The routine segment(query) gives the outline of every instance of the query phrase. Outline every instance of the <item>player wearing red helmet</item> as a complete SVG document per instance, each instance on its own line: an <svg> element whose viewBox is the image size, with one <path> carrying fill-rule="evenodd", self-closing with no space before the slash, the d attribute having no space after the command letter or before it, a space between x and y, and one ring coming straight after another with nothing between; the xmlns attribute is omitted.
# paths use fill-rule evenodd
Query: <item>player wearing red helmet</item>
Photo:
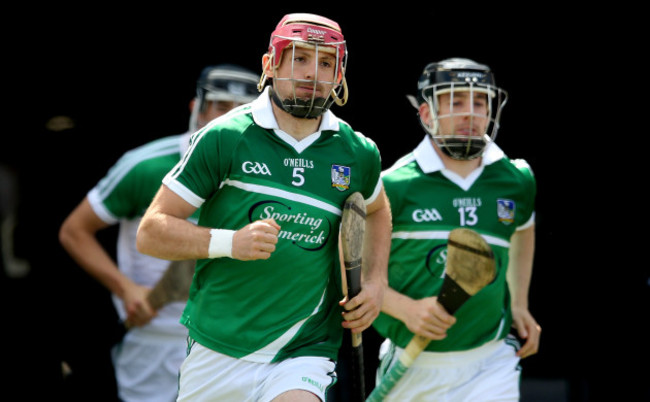
<svg viewBox="0 0 650 402"><path fill-rule="evenodd" d="M138 243L141 252L166 259L197 259L196 271L182 322L189 330L189 351L181 370L179 400L212 400L311 401L324 400L328 388L336 381L335 367L344 327L359 332L369 327L379 313L386 282L386 270L390 240L390 212L380 178L381 158L375 143L335 116L329 108L334 103L344 105L348 97L345 82L346 44L338 23L316 14L287 14L272 33L268 52L262 56L263 73L257 88L263 93L255 100L215 120L193 135L190 148L181 161L167 176L140 225ZM361 192L367 207L362 292L349 300L343 298L337 248L343 205L349 194ZM197 226L185 220L200 206L201 212Z"/></svg>
<svg viewBox="0 0 650 402"><path fill-rule="evenodd" d="M345 79L345 69L347 61L346 42L337 23L327 18L311 14L298 13L286 15L278 24L271 36L268 52L263 57L264 71L258 88L261 90L267 78L273 78L273 86L270 93L275 104L295 117L306 118L315 118L321 115L335 102L342 107L347 101L348 94ZM313 58L307 60L304 55L313 53Z"/></svg>

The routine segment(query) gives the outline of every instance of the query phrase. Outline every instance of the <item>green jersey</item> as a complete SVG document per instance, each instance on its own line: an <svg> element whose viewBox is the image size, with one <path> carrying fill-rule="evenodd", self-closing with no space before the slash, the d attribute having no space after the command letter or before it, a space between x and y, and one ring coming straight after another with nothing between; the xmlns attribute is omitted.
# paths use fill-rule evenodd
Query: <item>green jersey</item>
<svg viewBox="0 0 650 402"><path fill-rule="evenodd" d="M156 258L140 253L136 247L136 234L141 219L159 188L162 179L178 162L188 146L190 133L157 139L125 153L88 194L87 198L96 215L107 224L120 224L117 245L117 261L120 271L139 285L153 287L158 281L169 265L169 261ZM177 322L185 306L181 301L165 305L148 326L164 332L182 335L187 334L187 330ZM122 320L127 319L123 303L117 296L113 295L114 306Z"/></svg>
<svg viewBox="0 0 650 402"><path fill-rule="evenodd" d="M427 136L413 152L403 157L381 175L392 210L393 232L388 272L390 288L416 299L438 295L442 284L446 260L446 243L449 232L456 227L465 227L475 230L485 238L494 251L497 263L496 279L461 306L455 314L457 321L448 331L444 340L430 342L426 350L439 352L465 350L477 347L488 341L504 338L512 323L509 293L506 280L510 239L516 230L533 225L536 188L535 179L529 166L524 160L509 160L494 143L489 144L483 155L481 166L467 177L463 178L446 169ZM379 334L390 339L403 349L414 336L402 322L382 312L373 324Z"/></svg>
<svg viewBox="0 0 650 402"><path fill-rule="evenodd" d="M381 164L379 152L375 144L328 111L323 115L319 131L300 141L281 131L274 118L269 97L266 91L254 102L237 108L218 118L192 136L190 148L181 161L165 178L164 182L170 189L201 210L198 225L206 227L237 230L256 220L272 218L281 226L275 251L268 260L243 261L227 258L198 260L188 303L182 318L192 337L202 345L229 356L257 362L273 362L296 356L323 356L336 359L342 333L339 301L342 297L337 247L342 204L350 193L360 191L368 203L376 198L381 187Z"/></svg>

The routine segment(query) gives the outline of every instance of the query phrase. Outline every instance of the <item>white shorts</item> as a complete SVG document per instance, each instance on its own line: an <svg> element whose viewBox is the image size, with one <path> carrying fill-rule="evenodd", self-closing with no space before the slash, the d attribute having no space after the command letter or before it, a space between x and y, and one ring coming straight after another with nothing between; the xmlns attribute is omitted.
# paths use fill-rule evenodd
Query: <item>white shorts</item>
<svg viewBox="0 0 650 402"><path fill-rule="evenodd" d="M502 340L488 343L472 350L455 352L422 352L384 400L389 401L436 401L440 402L487 401L519 401L520 366L515 347ZM383 375L397 361L403 350L387 339L382 344L380 350L380 365L377 372L377 385Z"/></svg>
<svg viewBox="0 0 650 402"><path fill-rule="evenodd" d="M190 340L190 351L181 367L179 396L178 401L213 401L217 400L242 402L246 401L265 402L270 401L282 393L292 390L304 390L314 394L324 401L327 390L336 381L335 363L328 358L308 356L292 358L276 363L260 363L241 360L214 351Z"/></svg>
<svg viewBox="0 0 650 402"><path fill-rule="evenodd" d="M186 355L186 334L167 334L144 327L134 327L127 332L123 340L113 347L112 354L119 396L120 400L127 402L172 402L176 400L178 389L178 378L180 367Z"/></svg>

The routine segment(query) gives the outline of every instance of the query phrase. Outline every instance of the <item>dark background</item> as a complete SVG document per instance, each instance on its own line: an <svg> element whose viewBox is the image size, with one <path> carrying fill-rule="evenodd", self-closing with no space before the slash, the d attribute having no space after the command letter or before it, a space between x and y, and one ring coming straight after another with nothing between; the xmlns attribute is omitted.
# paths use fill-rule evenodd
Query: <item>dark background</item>
<svg viewBox="0 0 650 402"><path fill-rule="evenodd" d="M153 139L186 131L197 75L207 64L236 63L259 73L271 31L286 12L318 12L339 22L348 42L349 55L347 77L350 93L349 103L332 111L379 144L385 168L416 146L425 135L405 95L415 93L417 80L425 64L449 57L467 57L492 67L498 85L510 92L497 142L507 155L527 159L537 177L537 247L529 307L543 329L539 354L523 361L523 379L543 384L533 392L541 400L559 388L567 401L597 400L613 389L618 396L638 391L648 395L647 385L634 379L644 371L628 369L628 361L646 359L648 334L635 326L647 322L648 272L645 267L621 275L611 270L614 249L602 232L603 225L618 226L620 221L602 213L617 201L616 182L608 178L610 161L602 144L605 108L597 85L598 69L615 58L615 48L606 46L602 29L579 11L545 6L476 8L462 3L447 6L397 2L350 11L341 3L337 7L236 5L227 13L216 5L208 7L180 6L145 9L98 7L94 9L41 8L38 17L25 13L15 14L23 23L5 31L5 131L0 142L0 162L16 174L20 188L19 219L15 236L15 256L29 260L33 270L24 278L3 278L2 291L9 348L7 358L13 368L10 382L25 395L42 392L33 382L51 384L53 392L73 392L70 388L111 391L107 350L114 338L115 317L106 291L80 271L60 248L56 232L65 217L125 151ZM70 116L75 127L60 131L46 128L54 116ZM59 384L59 363L63 359L78 368L64 385ZM113 246L114 230L102 234L109 249ZM637 315L621 305L642 307L643 315ZM601 190L605 179L612 191Z"/></svg>

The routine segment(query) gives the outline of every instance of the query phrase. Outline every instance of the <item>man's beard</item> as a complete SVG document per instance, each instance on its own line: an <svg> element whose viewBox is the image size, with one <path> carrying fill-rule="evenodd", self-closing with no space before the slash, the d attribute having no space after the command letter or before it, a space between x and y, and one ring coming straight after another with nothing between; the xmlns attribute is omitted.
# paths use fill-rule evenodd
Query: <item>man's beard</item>
<svg viewBox="0 0 650 402"><path fill-rule="evenodd" d="M453 159L460 160L470 160L479 157L487 144L485 140L481 138L472 137L467 139L453 138L447 138L443 140L439 139L437 141L441 151Z"/></svg>
<svg viewBox="0 0 650 402"><path fill-rule="evenodd" d="M328 99L321 97L311 98L306 100L298 98L293 99L289 98L281 100L275 91L271 89L271 96L275 104L293 116L299 118L314 119L318 117L327 110L328 110L332 103L332 99Z"/></svg>

